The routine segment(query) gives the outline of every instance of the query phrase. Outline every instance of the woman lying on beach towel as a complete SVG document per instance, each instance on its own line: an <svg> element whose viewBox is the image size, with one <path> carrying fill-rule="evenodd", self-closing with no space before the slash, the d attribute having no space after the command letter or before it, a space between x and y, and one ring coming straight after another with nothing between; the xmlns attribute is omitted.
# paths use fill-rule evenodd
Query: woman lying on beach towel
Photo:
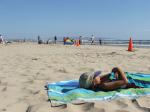
<svg viewBox="0 0 150 112"><path fill-rule="evenodd" d="M96 90L98 89L106 91L114 90L122 88L150 88L150 76L145 74L138 73L134 74L133 73L123 72L120 68L116 67L114 68L113 68L111 73L104 75L100 75L101 73L100 71L96 72L89 73L87 72L82 74L79 79L79 84L80 88L82 88Z"/></svg>

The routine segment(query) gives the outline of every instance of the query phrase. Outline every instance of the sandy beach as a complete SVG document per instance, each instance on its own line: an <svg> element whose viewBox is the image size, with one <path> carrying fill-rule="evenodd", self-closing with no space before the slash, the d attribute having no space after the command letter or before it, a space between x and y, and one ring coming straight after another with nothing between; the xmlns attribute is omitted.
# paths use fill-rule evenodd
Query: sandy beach
<svg viewBox="0 0 150 112"><path fill-rule="evenodd" d="M121 68L125 71L134 72L150 73L150 49L142 48L136 48L134 52L128 52L126 47L97 46L93 45L86 45L77 47L68 45L38 45L35 43L14 43L7 45L0 45L0 107L0 112L134 112L150 112L150 96L142 97L136 100L122 99L109 101L98 101L91 103L86 103L79 105L68 104L67 106L55 107L51 107L49 100L48 102L47 92L44 87L48 81L49 83L58 81L74 79L78 79L81 73L91 71L101 70L104 74L109 72L112 68L117 66Z"/></svg>

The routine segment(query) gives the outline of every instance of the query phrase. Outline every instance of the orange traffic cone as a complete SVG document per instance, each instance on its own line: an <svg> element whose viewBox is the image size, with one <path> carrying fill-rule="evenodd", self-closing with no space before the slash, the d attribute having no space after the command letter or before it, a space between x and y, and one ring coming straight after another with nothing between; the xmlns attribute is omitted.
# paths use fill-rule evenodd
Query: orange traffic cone
<svg viewBox="0 0 150 112"><path fill-rule="evenodd" d="M128 49L128 51L133 51L133 45L132 38L130 37Z"/></svg>

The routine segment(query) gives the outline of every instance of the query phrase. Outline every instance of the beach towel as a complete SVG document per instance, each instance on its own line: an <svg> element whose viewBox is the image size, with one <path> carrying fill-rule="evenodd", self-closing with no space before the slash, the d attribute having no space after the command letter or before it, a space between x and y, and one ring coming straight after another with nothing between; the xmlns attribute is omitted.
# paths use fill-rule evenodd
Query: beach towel
<svg viewBox="0 0 150 112"><path fill-rule="evenodd" d="M48 94L48 98L50 101L52 106L55 106L63 104L72 103L89 102L99 100L99 101L110 100L121 98L124 98L135 99L141 96L150 95L150 89L148 83L149 81L150 83L150 74L148 74L145 77L143 73L142 76L139 74L137 74L137 76L131 76L137 79L138 76L142 77L138 83L141 84L143 83L142 87L143 86L145 85L148 88L138 88L122 89L118 89L114 91L110 91L106 92L100 90L95 92L95 91L90 90L81 88L79 88L79 81L77 80L62 81L54 83L50 83L46 86L48 90L47 92ZM142 83L142 79L144 79L144 80ZM145 80L147 83L144 82ZM134 79L131 80L134 81Z"/></svg>

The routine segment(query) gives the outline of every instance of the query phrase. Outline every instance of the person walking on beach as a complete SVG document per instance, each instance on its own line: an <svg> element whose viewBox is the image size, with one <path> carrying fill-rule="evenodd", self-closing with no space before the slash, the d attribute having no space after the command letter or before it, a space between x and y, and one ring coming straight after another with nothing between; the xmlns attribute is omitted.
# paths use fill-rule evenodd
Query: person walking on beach
<svg viewBox="0 0 150 112"><path fill-rule="evenodd" d="M63 37L63 42L65 46L66 38L67 37Z"/></svg>
<svg viewBox="0 0 150 112"><path fill-rule="evenodd" d="M0 35L0 43L5 44L6 44L6 43L1 34Z"/></svg>
<svg viewBox="0 0 150 112"><path fill-rule="evenodd" d="M42 41L39 35L38 37L38 44L42 44Z"/></svg>
<svg viewBox="0 0 150 112"><path fill-rule="evenodd" d="M1 38L2 35L0 33L0 43L2 43L2 36Z"/></svg>
<svg viewBox="0 0 150 112"><path fill-rule="evenodd" d="M82 42L82 36L79 36L79 43L81 46Z"/></svg>
<svg viewBox="0 0 150 112"><path fill-rule="evenodd" d="M99 42L101 46L102 44L102 39L100 37Z"/></svg>
<svg viewBox="0 0 150 112"><path fill-rule="evenodd" d="M54 40L55 45L56 44L57 38L55 35Z"/></svg>
<svg viewBox="0 0 150 112"><path fill-rule="evenodd" d="M92 35L91 40L91 46L94 42L94 38L95 39L94 35Z"/></svg>

